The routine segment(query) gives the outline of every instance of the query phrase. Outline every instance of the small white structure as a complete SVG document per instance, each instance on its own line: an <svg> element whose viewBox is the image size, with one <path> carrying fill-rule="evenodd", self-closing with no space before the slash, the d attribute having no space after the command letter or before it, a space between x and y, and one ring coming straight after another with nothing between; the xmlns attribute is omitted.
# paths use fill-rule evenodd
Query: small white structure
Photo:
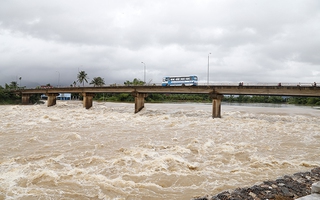
<svg viewBox="0 0 320 200"><path fill-rule="evenodd" d="M71 93L59 93L59 96L56 97L57 100L71 100ZM47 99L48 97L44 94L42 94L41 97L41 99Z"/></svg>

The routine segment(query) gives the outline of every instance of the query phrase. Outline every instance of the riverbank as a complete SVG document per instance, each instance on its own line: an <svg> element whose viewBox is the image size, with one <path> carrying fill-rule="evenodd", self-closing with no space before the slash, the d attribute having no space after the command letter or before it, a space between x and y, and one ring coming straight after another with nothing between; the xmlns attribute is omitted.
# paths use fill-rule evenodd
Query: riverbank
<svg viewBox="0 0 320 200"><path fill-rule="evenodd" d="M320 181L320 166L307 172L299 172L292 175L286 175L275 180L271 180L265 181L259 185L255 185L251 187L238 188L234 190L230 191L224 191L218 194L211 196L208 195L203 197L195 198L192 200L245 200L266 200L264 199L273 200L290 200L305 196L311 194L311 185L316 182Z"/></svg>

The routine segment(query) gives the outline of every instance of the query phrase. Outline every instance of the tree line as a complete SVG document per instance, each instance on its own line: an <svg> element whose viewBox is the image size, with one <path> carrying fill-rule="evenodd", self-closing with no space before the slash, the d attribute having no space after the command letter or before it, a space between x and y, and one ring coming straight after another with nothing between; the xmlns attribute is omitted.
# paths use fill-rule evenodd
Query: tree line
<svg viewBox="0 0 320 200"><path fill-rule="evenodd" d="M84 71L80 71L77 76L77 81L75 81L69 86L76 86L76 83L79 82L84 88L84 84L85 82L88 83L88 74ZM105 85L105 82L103 78L99 77L94 77L90 83L88 84L93 85L95 86L93 87L99 86L101 86L100 87ZM126 80L124 83L124 85L128 86L132 85L134 86L141 85L145 85L145 82L140 80L141 79L134 78L133 81ZM109 86L114 86L117 84L112 84Z"/></svg>
<svg viewBox="0 0 320 200"><path fill-rule="evenodd" d="M247 103L282 103L299 105L303 105L316 106L320 105L320 98L318 97L296 97L276 96L257 96L241 95L237 96L232 95L228 96L224 96L223 101L228 102Z"/></svg>
<svg viewBox="0 0 320 200"><path fill-rule="evenodd" d="M79 82L80 86L82 84L83 88L85 82L88 83L88 78L89 80L88 74L84 71L79 71L78 75L77 76L77 81L75 81L69 86L73 86L75 87L77 82ZM105 85L105 82L103 78L99 77L94 77L90 83L88 84L93 85L94 85L94 87L98 86L102 86Z"/></svg>
<svg viewBox="0 0 320 200"><path fill-rule="evenodd" d="M9 84L5 83L5 87L2 87L0 84L0 103L1 105L10 104L20 104L21 102L21 97L15 93L14 92L15 90L25 88L23 87L19 87L19 85L14 81L13 81ZM33 103L39 102L40 96L35 94L36 95L31 95L29 101L30 99L30 103L35 104Z"/></svg>
<svg viewBox="0 0 320 200"><path fill-rule="evenodd" d="M320 106L320 98L312 97L294 97L272 96L260 96L238 95L225 95L222 100L223 102L234 103L263 103L286 104L305 105L312 106ZM149 94L145 99L146 102L156 103L157 102L188 102L207 103L211 103L212 101L209 94ZM134 102L134 96L128 93L113 94L109 93L100 93L95 95L94 100L100 101L123 102Z"/></svg>

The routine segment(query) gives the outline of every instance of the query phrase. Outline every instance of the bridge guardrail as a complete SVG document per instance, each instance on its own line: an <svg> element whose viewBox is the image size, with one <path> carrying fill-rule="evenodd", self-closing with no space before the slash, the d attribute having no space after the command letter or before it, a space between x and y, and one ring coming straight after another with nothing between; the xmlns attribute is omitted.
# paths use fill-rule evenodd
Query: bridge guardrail
<svg viewBox="0 0 320 200"><path fill-rule="evenodd" d="M314 83L270 83L249 83L243 82L243 85L241 86L292 86L311 87L320 87L320 84L319 86L317 85L315 86ZM239 81L238 83L232 82L211 82L210 84L209 82L209 86L239 86ZM108 84L101 87L117 87L128 86L128 85L120 84ZM34 89L47 89L36 86L38 87L30 88L24 86L23 88L12 89L10 90L15 90ZM151 84L142 85L145 86L162 86L162 83L149 83ZM82 86L71 87L69 86L60 86L58 87L51 87L54 88L82 88ZM208 84L206 83L198 83L199 86L207 86ZM95 86L84 86L87 87L91 87L93 88ZM130 86L135 86L133 85L129 85ZM95 87L100 87L98 86L97 86Z"/></svg>
<svg viewBox="0 0 320 200"><path fill-rule="evenodd" d="M242 86L295 86L310 87L314 87L314 83L246 83L244 81ZM239 83L210 83L209 86L239 86ZM199 86L205 86L208 84L206 83L200 83Z"/></svg>

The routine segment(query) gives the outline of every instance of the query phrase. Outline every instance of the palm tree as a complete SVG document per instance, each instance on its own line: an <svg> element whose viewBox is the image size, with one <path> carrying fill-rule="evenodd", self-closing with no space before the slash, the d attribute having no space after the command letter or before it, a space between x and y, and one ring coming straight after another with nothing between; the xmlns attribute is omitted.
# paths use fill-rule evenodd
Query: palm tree
<svg viewBox="0 0 320 200"><path fill-rule="evenodd" d="M83 88L84 86L84 82L88 83L88 82L87 78L88 79L87 75L85 71L80 71L77 76L77 78L80 84L83 83Z"/></svg>
<svg viewBox="0 0 320 200"><path fill-rule="evenodd" d="M94 77L92 81L89 83L94 85L94 87L97 86L103 86L105 83L103 78L99 77Z"/></svg>

